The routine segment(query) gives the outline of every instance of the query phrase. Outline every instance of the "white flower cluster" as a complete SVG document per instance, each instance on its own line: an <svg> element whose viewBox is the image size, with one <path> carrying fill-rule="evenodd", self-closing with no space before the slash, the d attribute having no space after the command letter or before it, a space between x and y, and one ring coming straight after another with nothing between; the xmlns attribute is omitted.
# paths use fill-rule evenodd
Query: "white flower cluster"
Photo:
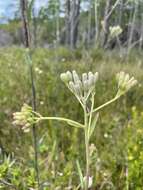
<svg viewBox="0 0 143 190"><path fill-rule="evenodd" d="M64 82L74 95L78 98L83 102L85 102L87 100L90 95L90 94L95 92L95 85L98 79L98 74L97 72L93 74L92 72L84 73L82 74L81 79L79 76L76 71L71 71L73 72L67 71L66 73L62 73L60 76L61 80Z"/></svg>
<svg viewBox="0 0 143 190"><path fill-rule="evenodd" d="M30 126L36 122L35 119L34 114L32 112L32 108L26 104L25 103L22 107L20 112L17 112L13 114L13 120L14 118L13 124L15 125L19 125L23 127L21 128L25 131L23 132L29 132L30 128Z"/></svg>
<svg viewBox="0 0 143 190"><path fill-rule="evenodd" d="M110 34L110 37L113 38L119 36L122 32L123 31L121 27L118 25L119 26L115 26L111 27L113 26L109 27Z"/></svg>
<svg viewBox="0 0 143 190"><path fill-rule="evenodd" d="M117 77L118 84L118 88L119 90L118 95L120 95L121 93L121 95L128 91L128 90L137 84L137 81L134 77L130 77L129 74L126 73L122 71L119 73L118 72L116 79Z"/></svg>
<svg viewBox="0 0 143 190"><path fill-rule="evenodd" d="M43 73L43 72L40 68L36 67L35 70L35 72L39 74L39 75Z"/></svg>

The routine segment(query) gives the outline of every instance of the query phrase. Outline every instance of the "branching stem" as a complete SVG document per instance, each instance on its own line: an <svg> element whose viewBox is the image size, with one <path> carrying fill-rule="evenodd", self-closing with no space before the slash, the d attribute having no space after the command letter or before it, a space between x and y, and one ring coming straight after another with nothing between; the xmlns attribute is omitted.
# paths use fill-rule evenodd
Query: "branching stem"
<svg viewBox="0 0 143 190"><path fill-rule="evenodd" d="M57 120L66 122L70 125L78 128L84 128L84 125L77 122L73 120L61 117L42 117L38 118L40 120L38 121L45 120Z"/></svg>
<svg viewBox="0 0 143 190"><path fill-rule="evenodd" d="M100 106L92 110L94 111L91 112L97 112L110 104L116 101L121 95L120 96L116 96L112 99L104 104L103 104Z"/></svg>

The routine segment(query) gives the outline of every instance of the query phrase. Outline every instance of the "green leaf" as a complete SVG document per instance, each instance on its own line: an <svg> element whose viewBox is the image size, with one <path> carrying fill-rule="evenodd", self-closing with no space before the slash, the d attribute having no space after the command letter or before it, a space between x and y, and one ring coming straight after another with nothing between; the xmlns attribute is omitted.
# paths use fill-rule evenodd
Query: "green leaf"
<svg viewBox="0 0 143 190"><path fill-rule="evenodd" d="M85 127L81 124L77 122L76 123L71 121L68 121L67 123L72 126L79 128L83 128Z"/></svg>
<svg viewBox="0 0 143 190"><path fill-rule="evenodd" d="M84 180L81 168L78 160L76 162L79 176L80 180L80 184L82 189L84 188Z"/></svg>
<svg viewBox="0 0 143 190"><path fill-rule="evenodd" d="M94 118L90 127L89 135L89 139L93 133L96 126L97 120L98 122L99 114L100 113L97 113Z"/></svg>

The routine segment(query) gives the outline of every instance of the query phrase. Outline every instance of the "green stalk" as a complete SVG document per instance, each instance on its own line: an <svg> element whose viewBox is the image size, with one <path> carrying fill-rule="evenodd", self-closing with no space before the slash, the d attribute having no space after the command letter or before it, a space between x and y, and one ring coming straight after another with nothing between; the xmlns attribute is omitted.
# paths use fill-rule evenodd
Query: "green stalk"
<svg viewBox="0 0 143 190"><path fill-rule="evenodd" d="M35 167L34 165L35 168L36 178L38 186L38 190L40 190L40 181L39 172L38 157L38 142L37 135L36 124L33 124L32 128L33 142L34 151L34 155L35 159L34 157L35 163L34 162ZM31 83L32 101L32 107L34 112L36 112L36 90L34 80L33 71L32 60L29 50L27 53L26 51L27 61L27 62L29 66L30 77Z"/></svg>
<svg viewBox="0 0 143 190"><path fill-rule="evenodd" d="M61 117L42 117L42 116L36 119L40 120L38 121L45 120L55 120L67 122L69 125L79 128L84 128L85 126L84 125L70 119L65 118Z"/></svg>
<svg viewBox="0 0 143 190"><path fill-rule="evenodd" d="M90 136L91 124L93 112L94 106L94 95L96 94L92 94L91 101L91 108L89 117L88 128L88 136L90 139Z"/></svg>
<svg viewBox="0 0 143 190"><path fill-rule="evenodd" d="M116 96L112 99L104 104L103 104L100 106L94 109L92 112L96 112L107 106L117 100L121 95L120 96Z"/></svg>
<svg viewBox="0 0 143 190"><path fill-rule="evenodd" d="M89 150L89 143L88 128L88 117L86 109L86 104L84 107L84 123L85 127L84 131L85 135L85 147L86 151L85 149L86 155L86 166L85 181L85 190L88 190L89 182L89 171L90 167L89 169L90 165Z"/></svg>
<svg viewBox="0 0 143 190"><path fill-rule="evenodd" d="M24 33L25 43L25 48L26 48L30 49L31 45L31 41L30 30L29 23L28 12L29 14L31 10L28 11L28 0L20 0L21 9L21 13L23 24ZM35 159L34 157L35 163L34 162L35 167L36 179L38 186L38 190L40 190L40 179L39 174L38 157L38 148L37 143L38 145L37 138L37 133L35 124L34 123L32 127L33 135L33 139L34 155ZM29 52L26 53L27 62L29 66L30 78L31 82L32 100L32 107L35 112L36 110L36 92L34 80L33 71L32 60ZM33 3L31 1L31 7Z"/></svg>

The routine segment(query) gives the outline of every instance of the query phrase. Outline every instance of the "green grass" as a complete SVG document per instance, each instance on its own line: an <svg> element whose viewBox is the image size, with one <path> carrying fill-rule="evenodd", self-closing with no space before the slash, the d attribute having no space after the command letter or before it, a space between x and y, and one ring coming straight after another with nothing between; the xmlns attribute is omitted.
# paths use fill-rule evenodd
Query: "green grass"
<svg viewBox="0 0 143 190"><path fill-rule="evenodd" d="M90 71L94 72L98 71L101 75L97 85L95 100L95 105L99 105L110 99L115 95L117 87L115 77L116 73L122 70L127 72L137 78L139 82L138 86L134 88L126 95L106 109L102 113L102 118L99 119L98 125L92 138L92 143L96 144L98 152L91 169L91 173L96 179L94 185L98 190L106 180L114 185L116 190L125 189L129 180L130 190L142 190L143 185L141 180L143 176L139 169L143 167L143 159L140 155L143 148L139 143L143 141L143 130L141 125L142 117L141 113L143 105L142 97L143 89L142 83L143 79L143 60L141 55L136 52L132 52L128 60L119 56L117 52L103 52L100 50L92 50L88 52L78 50L71 52L63 48L59 48L58 50L36 49L32 55L35 74L36 91L37 99L37 108L40 113L45 116L62 116L82 122L83 121L81 108L75 99L60 80L60 73L70 70L76 70L80 73ZM32 146L31 133L24 134L21 129L12 125L12 113L19 110L24 102L31 105L31 92L28 67L25 62L23 49L12 48L10 49L0 49L0 142L0 146L2 146L6 153L12 155L12 160L15 159L15 163L3 173L0 171L0 179L4 179L15 186L19 190L25 190L36 187L36 183L34 179L33 162L33 150ZM45 190L65 189L71 185L73 190L79 184L79 180L75 160L80 158L81 167L84 169L85 162L83 141L84 135L80 130L67 127L66 124L48 121L50 122L42 123L37 126L39 143L40 175L41 182L45 182ZM128 150L135 158L128 161ZM128 182L125 173L128 163L129 177ZM3 190L14 189L12 187L4 185ZM137 146L138 155L132 149L132 147ZM113 189L106 184L102 189ZM131 108L136 107L136 111L134 114ZM139 136L137 130L142 130ZM133 141L133 136L136 140ZM49 184L48 188L46 184Z"/></svg>

